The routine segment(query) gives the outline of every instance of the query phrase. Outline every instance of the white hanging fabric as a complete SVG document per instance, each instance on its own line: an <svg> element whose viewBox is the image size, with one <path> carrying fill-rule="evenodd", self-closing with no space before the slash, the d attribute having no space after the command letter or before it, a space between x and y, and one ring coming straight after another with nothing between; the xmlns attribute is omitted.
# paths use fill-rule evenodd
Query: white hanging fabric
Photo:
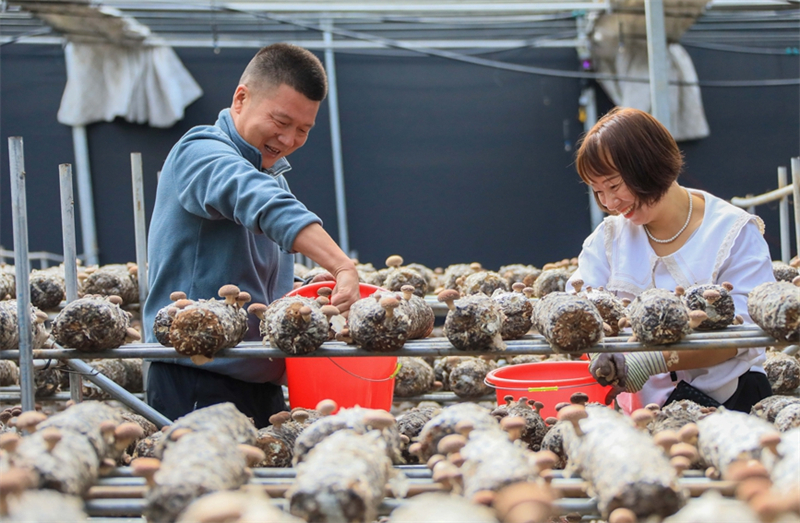
<svg viewBox="0 0 800 523"><path fill-rule="evenodd" d="M183 65L173 49L168 46L123 46L111 44L95 44L71 42L66 45L67 82L58 113L58 121L64 125L81 126L100 121L112 121L119 116L132 123L147 124L153 127L168 128L183 118L185 108L203 94L200 87Z"/></svg>

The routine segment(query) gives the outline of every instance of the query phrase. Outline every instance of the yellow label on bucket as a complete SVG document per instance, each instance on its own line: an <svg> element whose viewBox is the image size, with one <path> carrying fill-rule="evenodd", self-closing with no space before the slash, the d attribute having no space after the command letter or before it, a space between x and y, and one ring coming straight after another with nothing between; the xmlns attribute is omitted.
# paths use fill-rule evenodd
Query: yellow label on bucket
<svg viewBox="0 0 800 523"><path fill-rule="evenodd" d="M535 387L527 388L528 392L537 392L554 391L558 391L560 387L556 386L551 386L549 387Z"/></svg>
<svg viewBox="0 0 800 523"><path fill-rule="evenodd" d="M392 374L388 379L395 378L401 369L402 367L402 363L398 362L396 366L396 368Z"/></svg>

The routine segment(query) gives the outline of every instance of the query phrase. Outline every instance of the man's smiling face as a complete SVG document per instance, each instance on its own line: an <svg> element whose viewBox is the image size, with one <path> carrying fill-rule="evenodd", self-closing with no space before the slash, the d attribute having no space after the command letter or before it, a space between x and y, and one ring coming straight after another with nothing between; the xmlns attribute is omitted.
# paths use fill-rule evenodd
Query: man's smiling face
<svg viewBox="0 0 800 523"><path fill-rule="evenodd" d="M262 156L262 169L270 168L281 158L289 155L304 144L313 125L321 102L312 101L286 84L266 89L261 92L249 89L246 85L239 85L234 95L231 113L237 132L250 144L258 149Z"/></svg>

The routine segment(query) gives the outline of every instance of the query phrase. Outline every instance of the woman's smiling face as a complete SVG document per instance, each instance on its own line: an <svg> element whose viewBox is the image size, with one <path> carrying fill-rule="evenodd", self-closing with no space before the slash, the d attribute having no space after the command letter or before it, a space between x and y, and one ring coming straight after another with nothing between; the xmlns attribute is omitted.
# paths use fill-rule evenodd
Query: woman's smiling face
<svg viewBox="0 0 800 523"><path fill-rule="evenodd" d="M604 177L591 178L590 187L594 192L598 200L611 214L620 215L629 220L634 224L639 225L647 223L646 214L648 207L641 205L638 201L635 195L629 189L619 174L614 174Z"/></svg>

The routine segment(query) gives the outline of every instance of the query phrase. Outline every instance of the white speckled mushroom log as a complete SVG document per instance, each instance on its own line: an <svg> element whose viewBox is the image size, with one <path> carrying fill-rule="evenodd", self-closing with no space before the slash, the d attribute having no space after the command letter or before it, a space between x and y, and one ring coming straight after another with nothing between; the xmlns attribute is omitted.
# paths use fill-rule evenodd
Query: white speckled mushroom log
<svg viewBox="0 0 800 523"><path fill-rule="evenodd" d="M466 445L460 450L461 457L465 460L460 469L464 486L464 497L470 499L479 491L496 491L509 484L522 481L532 481L537 479L539 471L532 458L532 452L509 441L509 435L497 425L493 429L477 430L470 431Z"/></svg>
<svg viewBox="0 0 800 523"><path fill-rule="evenodd" d="M585 351L603 338L603 321L595 305L586 298L564 292L551 292L534 304L533 317L534 327L543 335L556 353Z"/></svg>
<svg viewBox="0 0 800 523"><path fill-rule="evenodd" d="M571 273L564 269L549 269L542 272L537 279L533 282L534 296L541 298L553 292L563 292Z"/></svg>
<svg viewBox="0 0 800 523"><path fill-rule="evenodd" d="M298 466L295 482L286 494L292 514L308 521L351 523L371 522L377 518L377 510L383 500L387 483L401 483L402 473L393 469L385 447L385 441L377 431L362 435L349 430L342 430L333 434L318 444ZM401 497L406 493L399 484L395 489L395 494Z"/></svg>
<svg viewBox="0 0 800 523"><path fill-rule="evenodd" d="M646 345L657 345L673 343L678 341L691 332L689 324L689 311L679 296L674 293L664 289L648 289L636 297L628 307L628 317L632 330L638 341Z"/></svg>
<svg viewBox="0 0 800 523"><path fill-rule="evenodd" d="M698 523L713 522L762 523L758 516L754 513L747 503L737 499L725 498L716 491L710 490L698 498L693 498L677 513L663 520L663 523Z"/></svg>
<svg viewBox="0 0 800 523"><path fill-rule="evenodd" d="M533 306L528 298L521 292L514 291L506 292L499 290L492 294L492 299L498 303L505 317L501 331L501 337L505 340L518 339L525 335L532 327L532 316Z"/></svg>
<svg viewBox="0 0 800 523"><path fill-rule="evenodd" d="M296 440L300 433L321 417L316 410L295 409L294 413L285 412L274 415L270 418L271 425L258 430L255 446L265 452L265 459L255 466L260 467L291 467L294 449Z"/></svg>
<svg viewBox="0 0 800 523"><path fill-rule="evenodd" d="M619 320L625 316L625 307L620 299L610 292L593 288L586 288L582 294L594 304L603 320L610 328L608 336L617 336L620 330L619 325Z"/></svg>
<svg viewBox="0 0 800 523"><path fill-rule="evenodd" d="M770 473L771 478L773 482L773 489L785 493L787 493L800 488L800 428L795 428L782 434L780 443L777 445L778 457L769 451L765 451L765 455L763 460Z"/></svg>
<svg viewBox="0 0 800 523"><path fill-rule="evenodd" d="M695 328L699 330L717 330L722 329L734 323L736 313L733 298L727 286L712 284L691 286L685 292L683 299L689 309L703 311L709 316ZM732 285L727 284L732 289Z"/></svg>
<svg viewBox="0 0 800 523"><path fill-rule="evenodd" d="M207 523L223 521L227 523L304 523L304 521L285 512L272 504L269 497L259 491L251 490L227 491L216 492L204 496L192 502L179 516L177 523Z"/></svg>
<svg viewBox="0 0 800 523"><path fill-rule="evenodd" d="M412 285L414 289L413 293L419 297L423 297L427 291L428 285L427 281L421 273L409 267L388 268L384 274L383 280L380 286L390 291L400 291L404 285Z"/></svg>
<svg viewBox="0 0 800 523"><path fill-rule="evenodd" d="M788 282L779 281L764 283L754 288L748 296L748 311L753 321L765 331L776 339L790 341L798 341L800 336L800 288Z"/></svg>
<svg viewBox="0 0 800 523"><path fill-rule="evenodd" d="M763 366L766 373L774 394L792 394L800 385L800 362L794 357L778 351L768 351L766 354L767 359Z"/></svg>
<svg viewBox="0 0 800 523"><path fill-rule="evenodd" d="M9 386L19 384L19 370L15 362L11 360L0 360L0 386ZM9 350L4 348L3 350Z"/></svg>
<svg viewBox="0 0 800 523"><path fill-rule="evenodd" d="M531 265L517 264L511 264L509 265L501 266L498 271L509 283L509 285L519 282L528 287L532 287L535 281L543 270Z"/></svg>
<svg viewBox="0 0 800 523"><path fill-rule="evenodd" d="M17 496L12 496L8 501L9 512L2 521L11 522L28 523L32 522L41 523L85 523L88 517L83 510L83 500L74 496L65 495L53 490L28 490Z"/></svg>
<svg viewBox="0 0 800 523"><path fill-rule="evenodd" d="M230 304L225 301L209 300L195 301L183 307L176 313L169 331L169 337L173 347L180 354L191 357L196 364L201 364L213 358L214 354L220 350L234 347L242 341L247 331L247 313L235 303Z"/></svg>
<svg viewBox="0 0 800 523"><path fill-rule="evenodd" d="M21 440L16 450L10 457L11 463L17 467L30 470L35 474L35 487L53 489L68 494L81 496L85 494L98 477L101 461L88 438L81 434L66 430L53 429L53 431L37 431ZM58 440L53 447L46 439L56 433Z"/></svg>
<svg viewBox="0 0 800 523"><path fill-rule="evenodd" d="M76 349L83 352L94 352L118 347L125 343L129 333L131 314L121 309L118 304L113 301L119 298L87 295L68 304L60 311L53 322L52 333L56 341L64 347Z"/></svg>
<svg viewBox="0 0 800 523"><path fill-rule="evenodd" d="M548 428L541 416L535 408L541 407L540 403L537 407L532 399L530 401L525 397L521 397L518 401L514 401L509 395L506 399L506 404L500 406L492 411L492 415L499 419L506 417L522 417L525 421L525 427L523 428L519 439L526 445L529 450L536 452L541 450L542 440L548 432Z"/></svg>
<svg viewBox="0 0 800 523"><path fill-rule="evenodd" d="M763 399L754 405L751 410L750 414L765 420L771 423L775 422L776 418L781 411L788 406L796 404L800 405L800 398L786 395L774 395Z"/></svg>
<svg viewBox="0 0 800 523"><path fill-rule="evenodd" d="M458 289L457 279L458 279L469 275L480 270L480 266L471 264L453 264L446 268L443 275L444 285L444 289Z"/></svg>
<svg viewBox="0 0 800 523"><path fill-rule="evenodd" d="M459 286L463 295L471 295L481 293L491 297L495 291L500 290L506 292L509 290L509 281L497 273L492 271L481 270L481 271L467 275Z"/></svg>
<svg viewBox="0 0 800 523"><path fill-rule="evenodd" d="M401 289L402 293L395 296L400 300L400 308L408 315L410 322L409 332L408 335L409 339L420 339L428 337L431 333L433 329L435 321L435 316L432 309L424 299L414 294L408 286L403 286Z"/></svg>
<svg viewBox="0 0 800 523"><path fill-rule="evenodd" d="M0 350L17 350L19 347L19 335L17 310L18 304L16 299L0 301ZM32 349L36 350L41 348L47 340L49 336L44 323L46 319L46 315L41 311L32 305L30 318L32 338Z"/></svg>
<svg viewBox="0 0 800 523"><path fill-rule="evenodd" d="M116 458L122 451L115 448L113 432L116 427L123 423L122 411L99 401L84 401L74 405L67 409L48 418L37 426L37 432L51 427L63 431L69 431L83 436L88 440L101 460L105 458ZM101 425L105 422L110 422L111 426L106 433Z"/></svg>
<svg viewBox="0 0 800 523"><path fill-rule="evenodd" d="M427 493L412 497L392 512L389 519L390 523L431 523L454 522L487 523L499 523L493 511L487 507L473 503L461 497L440 493Z"/></svg>
<svg viewBox="0 0 800 523"><path fill-rule="evenodd" d="M665 430L672 430L676 431L685 425L691 423L695 423L710 413L709 409L698 404L690 400L675 401L664 407L656 411L652 422L648 425L648 429L652 435Z"/></svg>
<svg viewBox="0 0 800 523"><path fill-rule="evenodd" d="M400 434L395 423L380 429L370 420L376 415L382 420L391 415L384 411L373 409L365 409L357 406L350 409L341 408L335 415L328 415L316 420L297 437L295 444L293 462L297 464L303 461L312 449L336 432L343 430L349 430L359 434L365 434L374 430L379 430L380 435L386 443L384 447L388 457L395 465L404 463L402 456Z"/></svg>
<svg viewBox="0 0 800 523"><path fill-rule="evenodd" d="M780 412L776 415L774 423L777 429L782 432L786 432L794 428L800 427L800 404L795 403L787 406L780 410Z"/></svg>
<svg viewBox="0 0 800 523"><path fill-rule="evenodd" d="M139 303L138 270L135 263L126 264L111 264L102 266L90 272L88 271L83 283L83 293L88 294L95 294L105 296L117 295L121 297L124 305Z"/></svg>
<svg viewBox="0 0 800 523"><path fill-rule="evenodd" d="M484 350L490 352L501 351L505 350L506 346L502 339L502 328L505 317L499 305L493 299L481 293L460 298L453 301L454 308L448 311L444 326L444 333L453 346L459 350Z"/></svg>
<svg viewBox="0 0 800 523"><path fill-rule="evenodd" d="M677 486L676 473L662 449L655 445L648 433L636 429L630 419L607 407L586 405L587 418L577 421L584 435L578 435L571 424L565 425L562 431L568 458L568 471L578 470L583 478L588 481L598 500L598 508L605 519L616 508L625 507L635 512L640 521L654 515L665 517L674 513L684 504Z"/></svg>
<svg viewBox="0 0 800 523"><path fill-rule="evenodd" d="M394 390L395 397L409 397L424 394L432 390L434 385L435 377L433 368L422 358L414 357L399 357L398 362L400 369L395 377Z"/></svg>
<svg viewBox="0 0 800 523"><path fill-rule="evenodd" d="M161 457L166 449L174 443L171 437L175 431L182 429L188 429L193 431L223 434L241 444L254 445L257 431L253 423L230 402L226 402L199 409L192 412L174 421L165 432L164 437L159 442L156 448L156 457Z"/></svg>
<svg viewBox="0 0 800 523"><path fill-rule="evenodd" d="M143 388L142 367L142 359L102 359L89 362L89 364L93 369L107 377L125 389L130 392L142 392ZM91 382L84 380L83 385L83 395L85 399L107 399L110 397L107 392Z"/></svg>
<svg viewBox="0 0 800 523"><path fill-rule="evenodd" d="M760 440L761 436L765 434L775 432L775 427L765 421L754 416L739 412L726 410L721 408L697 422L699 433L697 446L701 456L708 464L714 467L724 476L729 465L735 461L744 457L760 460L762 451Z"/></svg>
<svg viewBox="0 0 800 523"><path fill-rule="evenodd" d="M372 352L392 352L402 348L409 336L411 321L406 311L398 306L399 302L393 293L384 293L378 292L371 296L358 300L351 306L348 319L349 331L354 343L363 349ZM393 299L396 303L389 304Z"/></svg>
<svg viewBox="0 0 800 523"><path fill-rule="evenodd" d="M31 291L31 304L43 310L55 310L66 297L66 286L64 276L64 265L40 270L35 269L31 271L29 279Z"/></svg>
<svg viewBox="0 0 800 523"><path fill-rule="evenodd" d="M302 296L293 296L279 299L269 305L261 322L261 334L267 337L271 345L290 355L301 355L313 352L321 346L328 338L330 324L316 301ZM304 307L311 309L310 313L303 315L300 310Z"/></svg>
<svg viewBox="0 0 800 523"><path fill-rule="evenodd" d="M464 357L450 372L448 378L448 388L459 397L467 399L478 398L492 393L493 389L484 382L486 375L491 371L497 368L497 363L488 358L476 357Z"/></svg>
<svg viewBox="0 0 800 523"><path fill-rule="evenodd" d="M798 272L797 268L779 261L773 261L772 265L773 269L773 274L776 281L781 281L792 282L793 279L798 276Z"/></svg>
<svg viewBox="0 0 800 523"><path fill-rule="evenodd" d="M225 434L203 431L184 434L167 449L160 466L154 477L155 485L148 490L145 496L146 504L143 513L149 523L166 523L175 521L181 512L195 499L212 492L237 489L248 481L249 476L245 457L237 446L237 442Z"/></svg>
<svg viewBox="0 0 800 523"><path fill-rule="evenodd" d="M14 266L1 265L0 268L0 301L7 299L12 299L16 297L16 292Z"/></svg>
<svg viewBox="0 0 800 523"><path fill-rule="evenodd" d="M474 430L490 430L500 428L497 419L493 417L487 409L473 403L461 403L447 407L425 424L417 439L420 445L419 457L421 461L427 461L432 455L436 454L439 441L447 435L459 433L455 426L461 422L469 423Z"/></svg>
<svg viewBox="0 0 800 523"><path fill-rule="evenodd" d="M408 442L403 441L402 448L402 455L408 464L412 464L419 463L419 458L415 455L410 453L408 449L410 442L415 441L426 423L441 412L441 408L432 406L417 406L405 412L397 418L397 427L400 434L408 439Z"/></svg>

